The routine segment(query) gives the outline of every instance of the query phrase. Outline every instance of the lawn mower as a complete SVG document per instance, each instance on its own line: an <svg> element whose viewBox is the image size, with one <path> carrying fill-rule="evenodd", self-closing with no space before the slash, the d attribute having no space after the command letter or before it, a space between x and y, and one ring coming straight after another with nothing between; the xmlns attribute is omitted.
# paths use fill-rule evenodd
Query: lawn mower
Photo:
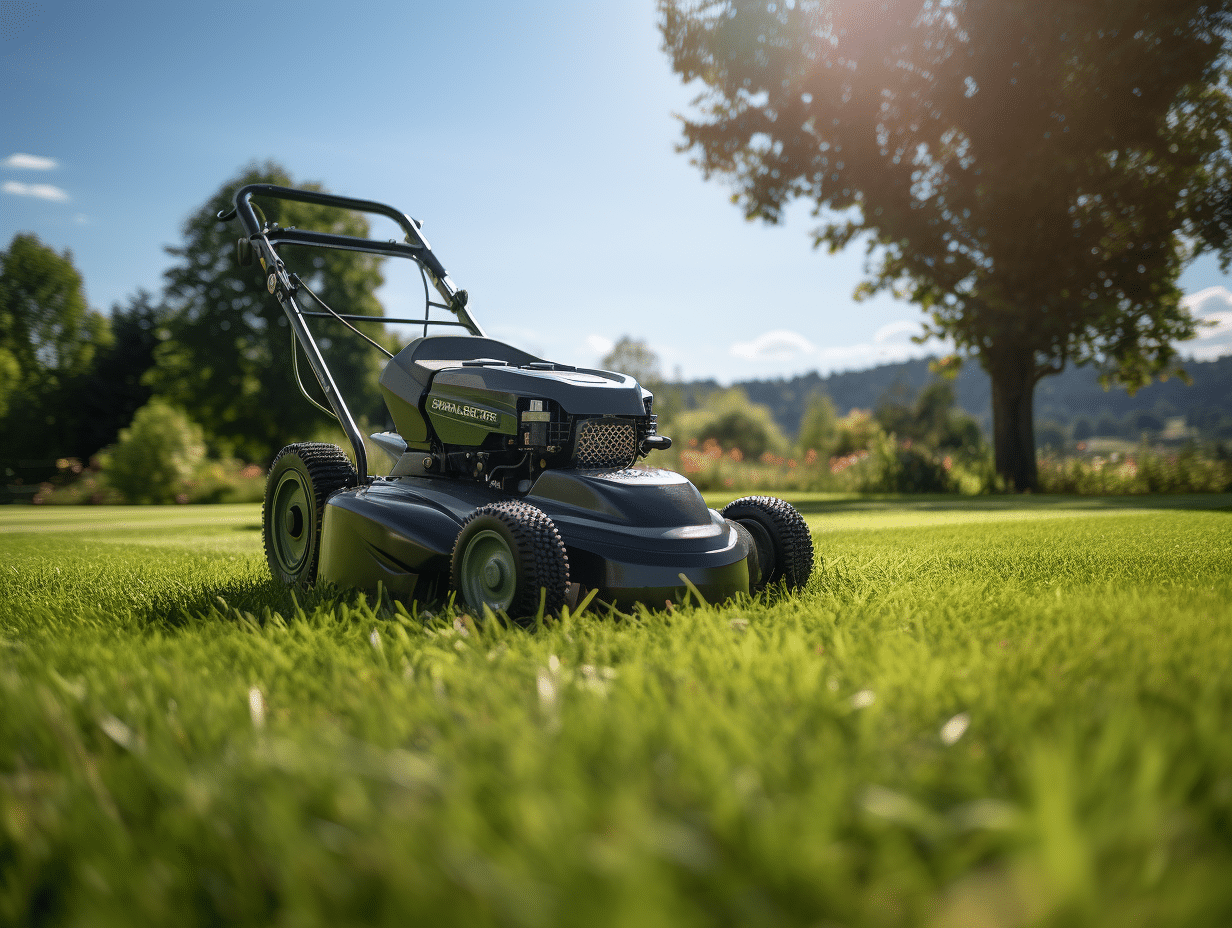
<svg viewBox="0 0 1232 928"><path fill-rule="evenodd" d="M714 603L776 585L799 589L809 578L815 558L810 535L800 514L783 500L760 496L742 498L715 512L687 478L668 470L634 466L653 451L670 447L670 438L657 434L652 394L629 375L550 362L487 336L470 311L467 292L455 286L421 232L422 224L388 205L313 191L253 183L237 191L233 208L218 214L222 222L238 217L245 235L236 242L240 264L260 263L269 294L280 303L292 328L295 377L305 398L336 418L352 447L354 464L335 444L295 443L279 452L268 475L262 519L265 554L274 577L287 584L308 585L317 580L424 601L456 594L472 611L504 613L516 619L552 614L589 596L621 609L638 602L658 607L696 595ZM287 245L358 251L416 262L425 288L422 319L347 314L328 307L285 262L278 249ZM363 437L308 326L309 319L330 319L360 333L352 323L371 320L422 326L422 333L398 352L390 355L378 382L393 428L369 437L393 462L387 475L371 476ZM405 233L400 243L287 227L265 221L253 197L306 202L388 217ZM329 407L312 398L299 375L298 352L304 353Z"/></svg>

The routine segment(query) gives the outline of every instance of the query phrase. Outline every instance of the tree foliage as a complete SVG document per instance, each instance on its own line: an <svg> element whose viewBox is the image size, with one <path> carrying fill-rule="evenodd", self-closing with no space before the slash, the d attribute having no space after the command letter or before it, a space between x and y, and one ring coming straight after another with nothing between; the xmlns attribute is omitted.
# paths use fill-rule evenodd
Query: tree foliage
<svg viewBox="0 0 1232 928"><path fill-rule="evenodd" d="M600 360L600 369L629 374L643 386L649 388L661 382L662 378L657 354L643 341L626 335L621 337L609 352Z"/></svg>
<svg viewBox="0 0 1232 928"><path fill-rule="evenodd" d="M21 377L21 369L12 351L4 347L0 347L0 420L4 419L9 410L11 401L16 394Z"/></svg>
<svg viewBox="0 0 1232 928"><path fill-rule="evenodd" d="M99 349L106 349L111 339L106 318L88 308L81 278L68 251L60 254L31 234L18 234L0 256L0 418L0 429L5 433L3 464L6 470L38 470L60 455L80 453L80 432L86 418L81 401L81 388Z"/></svg>
<svg viewBox="0 0 1232 928"><path fill-rule="evenodd" d="M804 452L811 450L824 456L829 454L836 445L838 438L838 417L832 401L828 395L819 391L811 396L802 416L796 444Z"/></svg>
<svg viewBox="0 0 1232 928"><path fill-rule="evenodd" d="M80 416L73 448L64 453L84 459L115 440L120 430L132 422L135 413L153 396L146 376L153 366L156 347L170 335L167 325L168 309L146 290L140 290L124 305L114 304L108 319L109 336L106 344L99 347L89 368L76 382L75 393Z"/></svg>
<svg viewBox="0 0 1232 928"><path fill-rule="evenodd" d="M786 449L787 443L767 407L751 402L744 390L732 389L710 394L702 408L681 414L677 419L675 427L681 439L701 443L712 439L726 451L738 448L745 458L756 458L767 452L777 453Z"/></svg>
<svg viewBox="0 0 1232 928"><path fill-rule="evenodd" d="M1175 342L1194 336L1196 323L1181 305L1176 280L1187 259L1206 248L1218 250L1227 266L1232 220L1221 200L1232 187L1232 113L1227 74L1232 5L1228 0L1030 0L888 0L872 3L660 0L663 44L682 80L703 85L693 117L684 121L685 145L705 174L729 178L746 217L777 221L790 199L807 198L821 221L814 240L834 251L862 238L870 254L863 294L889 288L928 312L927 333L949 338L987 370L993 382L994 444L998 470L1022 488L1036 483L1031 402L1037 380L1070 364L1094 363L1131 390L1177 368Z"/></svg>
<svg viewBox="0 0 1232 928"><path fill-rule="evenodd" d="M977 453L982 445L981 434L977 423L972 418L955 409L954 391L951 382L939 380L925 386L912 400L894 392L884 397L875 412L875 418L882 429L900 440L907 440L938 450Z"/></svg>
<svg viewBox="0 0 1232 928"><path fill-rule="evenodd" d="M882 435L880 427L873 415L868 410L853 408L837 422L836 442L832 450L833 454L842 456L868 449Z"/></svg>
<svg viewBox="0 0 1232 928"><path fill-rule="evenodd" d="M103 325L99 316L88 310L81 277L73 264L70 252L59 254L30 234L18 234L0 258L0 344L13 356L21 370L23 385L34 386L65 380L85 370L93 355Z"/></svg>
<svg viewBox="0 0 1232 928"><path fill-rule="evenodd" d="M57 471L57 461L74 458L84 461L111 442L152 394L142 378L152 366L154 346L165 335L165 308L144 290L131 298L127 307L115 306L109 318L88 308L81 279L68 252L59 254L33 237L19 234L1 256L4 271L0 272L0 429L7 438L0 445L0 466L6 479L0 498L9 499L19 484L34 485Z"/></svg>
<svg viewBox="0 0 1232 928"><path fill-rule="evenodd" d="M251 167L226 183L185 222L182 244L167 250L177 261L165 274L171 336L157 347L153 384L157 392L185 410L204 427L207 439L218 449L254 460L270 459L284 444L309 436L331 420L303 399L293 375L290 328L279 304L267 293L260 265L239 266L234 245L241 232L237 223L219 223L217 213L232 206L236 190L254 182L321 190L317 184L298 184L276 163ZM384 311L374 292L382 284L378 257L354 252L285 246L279 249L289 267L336 312L380 316ZM383 423L385 411L376 386L381 357L372 347L338 323L323 322L312 326L344 398L356 416ZM280 224L366 238L369 224L361 214L312 204L255 198L266 219ZM301 352L299 366L306 387L323 403L320 391ZM382 323L361 323L358 327L379 342L386 338ZM321 311L305 294L304 309Z"/></svg>

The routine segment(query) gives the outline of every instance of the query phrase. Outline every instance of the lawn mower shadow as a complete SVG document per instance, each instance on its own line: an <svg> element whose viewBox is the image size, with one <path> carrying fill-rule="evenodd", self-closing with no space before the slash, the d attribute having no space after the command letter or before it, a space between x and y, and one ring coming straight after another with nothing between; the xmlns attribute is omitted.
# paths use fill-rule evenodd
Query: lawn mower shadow
<svg viewBox="0 0 1232 928"><path fill-rule="evenodd" d="M379 594L354 588L343 588L330 583L321 583L309 588L287 586L271 577L256 581L238 581L200 590L173 603L153 604L148 613L149 624L162 624L179 627L198 622L254 623L263 627L272 615L290 624L307 617L311 622L327 614L353 615L357 609L380 616L393 615L397 601L386 590ZM433 588L429 595L415 602L401 600L402 607L409 612L437 614L446 608L448 602Z"/></svg>
<svg viewBox="0 0 1232 928"><path fill-rule="evenodd" d="M157 600L144 604L144 618L149 625L179 628L202 622L253 622L264 626L268 615L274 614L289 622L302 612L309 615L325 604L352 604L352 600L363 595L357 591L342 591L334 589L293 589L268 578L259 581L241 580L197 589L185 596L182 591L173 599ZM369 604L375 606L374 597L368 597Z"/></svg>

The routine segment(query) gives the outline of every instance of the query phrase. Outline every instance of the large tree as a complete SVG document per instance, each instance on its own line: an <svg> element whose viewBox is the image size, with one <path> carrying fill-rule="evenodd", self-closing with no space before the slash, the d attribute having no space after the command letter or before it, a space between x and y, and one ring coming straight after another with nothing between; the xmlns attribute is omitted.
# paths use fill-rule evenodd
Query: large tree
<svg viewBox="0 0 1232 928"><path fill-rule="evenodd" d="M241 232L238 223L219 223L217 213L231 208L236 190L250 183L265 183L321 190L315 183L296 184L282 167L269 163L249 168L225 184L185 222L183 244L167 251L178 260L166 273L166 300L170 307L169 338L158 346L152 380L156 392L181 405L202 428L214 447L255 460L269 459L288 442L307 438L331 420L303 399L293 375L290 330L280 305L267 293L260 265L240 266L234 245ZM288 246L280 249L289 267L337 313L384 315L374 291L381 285L380 258L362 253ZM383 424L384 408L375 384L381 358L376 350L335 321L312 324L339 387L355 415ZM254 198L268 222L366 238L369 224L361 214L313 204ZM301 353L298 364L303 382L321 403L325 402ZM381 323L360 323L359 328L380 342L386 339ZM304 294L303 308L321 310Z"/></svg>
<svg viewBox="0 0 1232 928"><path fill-rule="evenodd" d="M1020 489L1036 486L1032 395L1039 379L1070 364L1094 363L1130 390L1177 369L1176 342L1195 335L1195 320L1181 307L1177 279L1186 262L1204 249L1219 250L1226 265L1232 226L1214 191L1227 190L1232 171L1228 61L1232 0L757 0L659 0L664 46L682 80L701 84L693 118L684 119L685 144L706 176L728 177L746 217L777 221L789 200L812 200L821 223L814 239L834 251L862 238L870 256L862 295L885 288L916 302L929 314L925 332L954 340L962 355L975 356L992 378L996 469Z"/></svg>
<svg viewBox="0 0 1232 928"><path fill-rule="evenodd" d="M9 475L40 479L54 469L55 458L83 453L78 434L84 417L79 388L91 369L97 351L110 345L110 332L106 318L88 308L81 277L69 252L58 253L32 234L15 235L7 250L0 252L0 431L4 436L0 465Z"/></svg>
<svg viewBox="0 0 1232 928"><path fill-rule="evenodd" d="M87 369L106 327L98 314L90 311L85 297L82 279L67 251L60 255L33 235L23 233L15 236L7 250L0 253L0 345L14 360L21 373L15 386L36 392L71 378Z"/></svg>

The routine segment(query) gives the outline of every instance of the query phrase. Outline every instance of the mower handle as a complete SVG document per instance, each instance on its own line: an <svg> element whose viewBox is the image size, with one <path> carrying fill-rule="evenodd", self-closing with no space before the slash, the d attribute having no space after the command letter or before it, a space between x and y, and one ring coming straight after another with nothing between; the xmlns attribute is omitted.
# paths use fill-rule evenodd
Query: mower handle
<svg viewBox="0 0 1232 928"><path fill-rule="evenodd" d="M305 322L304 315L294 297L300 283L289 274L272 246L277 242L387 254L398 254L416 259L446 302L437 305L454 313L462 325L480 337L484 333L466 309L467 293L455 286L419 231L419 223L385 203L260 183L244 186L235 193L233 209L220 211L216 216L223 223L238 216L245 233L245 241L258 246L263 269L268 272L267 287L281 304L296 340L301 345L335 415L354 448L357 476L361 485L368 483L366 453L361 434ZM386 216L398 224L406 234L406 244L386 243L350 236L306 230L263 228L250 201L253 195L309 203Z"/></svg>
<svg viewBox="0 0 1232 928"><path fill-rule="evenodd" d="M237 215L248 237L259 235L261 227L250 201L253 195L311 203L385 216L396 222L406 234L407 240L413 247L432 250L419 231L419 223L393 207L374 201L352 198L323 192L290 188L269 184L249 184L235 192L234 209L219 213L218 218L224 222Z"/></svg>
<svg viewBox="0 0 1232 928"><path fill-rule="evenodd" d="M444 299L444 307L457 315L464 325L475 334L484 335L483 330L467 310L467 293L456 286L420 231L421 223L387 204L326 193L259 183L244 186L235 193L233 208L217 213L218 221L226 222L238 216L249 241L263 240L266 246L282 241L298 244L367 252L376 254L412 257L427 271L434 286ZM395 221L406 234L407 243L384 242L351 236L307 230L263 228L250 201L253 195L329 206L366 213L383 215ZM266 258L276 258L272 251Z"/></svg>

